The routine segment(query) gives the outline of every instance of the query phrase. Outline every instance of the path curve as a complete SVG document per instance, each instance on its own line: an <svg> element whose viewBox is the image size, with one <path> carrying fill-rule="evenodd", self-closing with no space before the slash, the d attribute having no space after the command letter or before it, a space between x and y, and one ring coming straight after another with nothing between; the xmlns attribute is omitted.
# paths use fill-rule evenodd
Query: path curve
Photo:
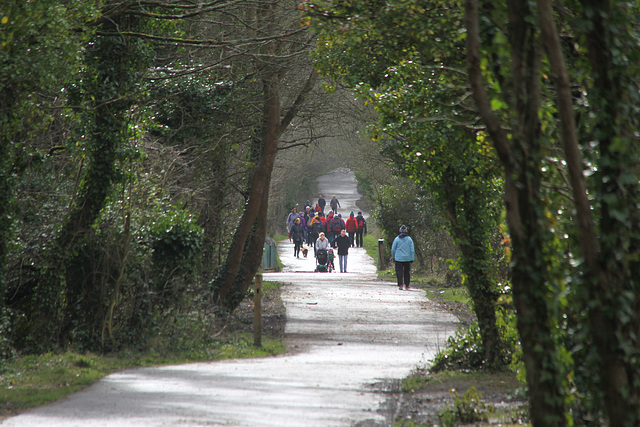
<svg viewBox="0 0 640 427"><path fill-rule="evenodd" d="M387 426L393 423L393 409L383 404L387 397L378 385L406 377L416 366L427 364L459 325L454 316L433 306L422 290L399 291L394 283L378 281L373 259L360 248L350 249L347 273L312 273L315 265L313 257L299 259L293 258L293 245L285 240L277 249L285 267L281 273L265 273L264 280L284 282L283 297L287 313L286 340L289 351L285 356L134 369L107 376L95 385L64 400L5 420L3 426L234 426ZM319 191L328 199L335 194L342 205L341 213L359 210L355 204L359 197L353 173L347 170L338 170L318 178Z"/></svg>

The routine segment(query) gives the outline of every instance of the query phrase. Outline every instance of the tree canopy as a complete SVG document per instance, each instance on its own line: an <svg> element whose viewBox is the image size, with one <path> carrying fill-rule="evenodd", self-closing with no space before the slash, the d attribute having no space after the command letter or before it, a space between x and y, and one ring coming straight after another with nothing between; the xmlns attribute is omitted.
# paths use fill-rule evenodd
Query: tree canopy
<svg viewBox="0 0 640 427"><path fill-rule="evenodd" d="M478 365L496 367L512 361L526 377L533 425L587 425L592 418L613 425L637 425L640 420L640 369L638 365L640 208L638 122L638 3L617 1L420 0L192 1L8 0L0 15L0 286L0 353L8 358L13 351L34 352L66 347L104 351L146 345L154 339L172 346L185 325L209 337L213 319L236 309L259 266L265 234L326 166L360 162L356 172L379 206L375 215L384 231L396 229L399 209L413 202L407 219L428 228L419 239L424 261L442 238L442 223L459 250L457 263L474 303L482 344L477 353ZM515 311L520 348L510 346L503 329ZM381 155L365 159L352 155L351 147L373 142ZM332 153L315 143L330 140ZM319 93L318 70L327 93Z"/></svg>

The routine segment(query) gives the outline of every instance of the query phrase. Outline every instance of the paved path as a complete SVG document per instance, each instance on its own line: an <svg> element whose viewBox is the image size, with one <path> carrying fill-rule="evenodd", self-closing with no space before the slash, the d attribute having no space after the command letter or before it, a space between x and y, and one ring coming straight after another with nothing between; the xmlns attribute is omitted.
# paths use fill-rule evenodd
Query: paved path
<svg viewBox="0 0 640 427"><path fill-rule="evenodd" d="M449 313L435 309L421 290L399 291L394 283L378 281L373 260L360 248L351 249L348 259L348 273L312 273L315 266L313 257L297 259L293 257L293 245L284 241L279 247L279 254L286 267L283 272L265 274L265 280L285 282L283 297L287 312L286 338L289 354L282 356L129 370L108 376L93 386L62 401L6 420L2 426L329 426L387 426L393 423L394 408L385 401L390 395L382 393L381 385L406 377L416 366L426 364L457 328L457 320ZM340 212L358 211L355 203L358 197L353 174L347 171L336 171L318 179L320 190L328 200L335 193L343 207Z"/></svg>

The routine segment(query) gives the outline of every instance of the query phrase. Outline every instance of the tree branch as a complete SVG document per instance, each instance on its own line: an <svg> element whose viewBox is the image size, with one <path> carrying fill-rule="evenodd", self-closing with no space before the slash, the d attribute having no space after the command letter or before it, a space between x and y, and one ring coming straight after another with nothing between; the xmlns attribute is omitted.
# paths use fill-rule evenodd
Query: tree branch
<svg viewBox="0 0 640 427"><path fill-rule="evenodd" d="M282 120L280 126L280 132L282 133L289 125L293 119L297 114L306 97L311 91L315 85L318 77L318 72L314 68L309 76L305 84L301 90L296 100L288 110L286 114Z"/></svg>
<svg viewBox="0 0 640 427"><path fill-rule="evenodd" d="M511 149L509 145L506 133L500 125L498 117L492 109L488 94L484 85L480 63L480 44L478 8L478 4L477 0L467 0L465 7L465 22L467 30L466 44L467 52L467 64L469 79L472 91L473 97L479 108L479 113L487 127L487 131L491 136L496 148L496 150L503 164L508 164L512 158Z"/></svg>

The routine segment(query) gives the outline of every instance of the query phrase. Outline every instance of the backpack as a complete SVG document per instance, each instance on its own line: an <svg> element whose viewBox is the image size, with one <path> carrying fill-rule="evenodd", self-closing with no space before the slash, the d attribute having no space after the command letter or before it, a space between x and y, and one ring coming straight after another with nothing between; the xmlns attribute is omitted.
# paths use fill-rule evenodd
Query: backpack
<svg viewBox="0 0 640 427"><path fill-rule="evenodd" d="M342 222L339 217L334 217L332 221L331 226L332 231L334 231L338 232L342 230Z"/></svg>
<svg viewBox="0 0 640 427"><path fill-rule="evenodd" d="M365 224L365 221L363 217L357 217L356 220L357 220L357 224L359 229L363 229Z"/></svg>
<svg viewBox="0 0 640 427"><path fill-rule="evenodd" d="M312 224L312 229L315 233L319 233L322 232L324 227L323 227L322 223L318 220Z"/></svg>

